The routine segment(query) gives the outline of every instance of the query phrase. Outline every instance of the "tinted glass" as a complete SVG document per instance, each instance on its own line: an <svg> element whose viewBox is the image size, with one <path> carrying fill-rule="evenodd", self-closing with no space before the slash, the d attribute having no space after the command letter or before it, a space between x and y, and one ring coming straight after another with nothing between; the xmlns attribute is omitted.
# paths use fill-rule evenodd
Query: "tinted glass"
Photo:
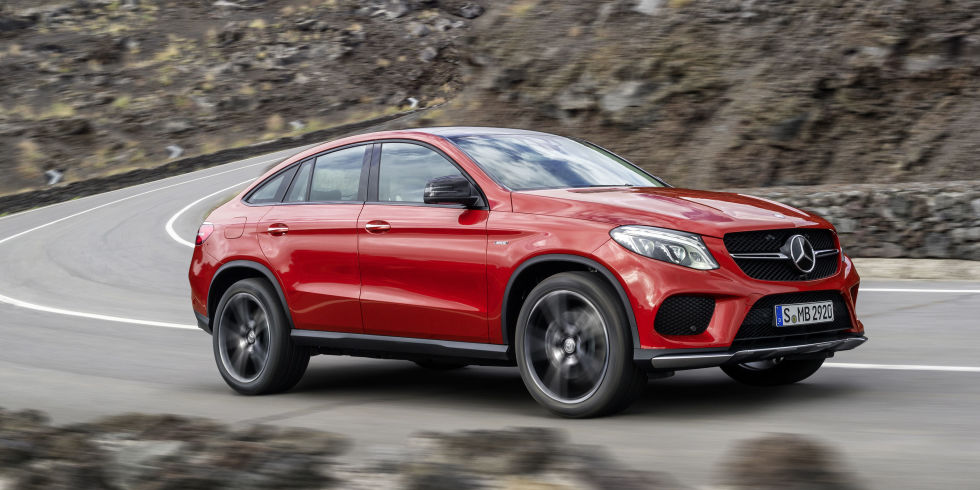
<svg viewBox="0 0 980 490"><path fill-rule="evenodd" d="M259 186L248 198L248 202L252 204L259 204L277 202L277 197L280 189L284 183L286 177L292 175L292 171L286 171L280 173Z"/></svg>
<svg viewBox="0 0 980 490"><path fill-rule="evenodd" d="M299 202L306 201L310 185L310 175L312 171L313 162L309 161L304 163L296 174L289 189L285 195L284 202Z"/></svg>
<svg viewBox="0 0 980 490"><path fill-rule="evenodd" d="M358 194L365 150L368 146L358 146L332 152L316 158L309 198L309 202L340 201L360 201Z"/></svg>
<svg viewBox="0 0 980 490"><path fill-rule="evenodd" d="M481 135L450 138L454 143L465 152L494 179L511 190L605 186L664 186L661 182L643 172L628 162L598 148L563 137L550 135Z"/></svg>
<svg viewBox="0 0 980 490"><path fill-rule="evenodd" d="M382 147L378 195L381 202L424 202L423 193L427 182L438 177L463 175L445 156L423 146L405 143L385 143Z"/></svg>

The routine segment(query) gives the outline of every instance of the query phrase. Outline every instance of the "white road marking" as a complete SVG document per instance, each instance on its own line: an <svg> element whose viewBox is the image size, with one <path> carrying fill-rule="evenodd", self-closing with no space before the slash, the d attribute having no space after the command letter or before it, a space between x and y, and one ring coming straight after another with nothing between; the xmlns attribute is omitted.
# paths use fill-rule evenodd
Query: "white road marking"
<svg viewBox="0 0 980 490"><path fill-rule="evenodd" d="M829 367L852 369L865 369L915 371L961 372L980 373L980 367L958 366L917 365L870 364L856 363L835 363L825 363L824 366Z"/></svg>
<svg viewBox="0 0 980 490"><path fill-rule="evenodd" d="M20 300L0 294L0 302L23 308L50 313L115 322L149 326L186 329L196 329L197 325L189 325L147 320L134 319L94 313L83 312L40 305ZM283 158L275 158L261 161L257 163L245 165L224 171L160 187L128 196L81 211L34 227L7 237L0 240L0 245L30 233L56 224L72 218L145 195L186 184L249 168L283 160Z"/></svg>
<svg viewBox="0 0 980 490"><path fill-rule="evenodd" d="M115 322L140 325L184 329L197 329L197 325L190 325L126 318L107 315L81 312L38 305L2 295L0 295L0 302L32 310L63 315Z"/></svg>
<svg viewBox="0 0 980 490"><path fill-rule="evenodd" d="M212 197L230 190L252 182L255 179L251 179L246 181L230 186L205 196L187 205L172 216L167 222L165 226L165 230L171 238L180 244L193 248L195 244L180 237L174 229L174 224L179 217L193 207L206 200Z"/></svg>
<svg viewBox="0 0 980 490"><path fill-rule="evenodd" d="M53 207L59 206L74 202L74 198L73 200L62 201L2 216L0 216L0 220L4 220L16 217ZM282 161L290 156L285 156L287 157L268 159L255 164L250 164L227 171L220 172L210 175L205 178L214 176L245 168L249 168L254 166L266 164L277 161ZM173 179L177 179L188 174L181 174L167 177L137 185L146 185ZM210 167L215 169L238 163L237 161ZM80 197L81 199L96 197L103 193ZM107 192L125 191L130 187L126 187Z"/></svg>
<svg viewBox="0 0 980 490"><path fill-rule="evenodd" d="M29 229L2 239L0 239L0 244L4 243L27 234L50 226L72 218L138 197L189 183L206 179L247 168L270 163L280 159L273 159L213 174L157 188L132 195L93 207L70 215Z"/></svg>
<svg viewBox="0 0 980 490"><path fill-rule="evenodd" d="M196 329L197 325L192 325L127 318L109 315L83 312L44 306L16 299L0 294L0 302L23 308L44 312L113 322L181 329ZM164 186L135 194L93 207L43 224L1 239L0 245L30 233L84 214L148 194L252 167L283 160L283 158L273 158L256 163ZM942 371L969 372L980 372L980 368L949 366L892 365L870 364L826 363L827 366L843 368ZM251 179L215 192L193 202L183 208L170 218L164 227L174 241L193 248L194 244L179 237L173 227L178 217L194 206L213 196L255 180ZM980 293L980 290L942 289L905 289L883 288L864 288L860 292L912 292L935 293L960 293L971 294Z"/></svg>

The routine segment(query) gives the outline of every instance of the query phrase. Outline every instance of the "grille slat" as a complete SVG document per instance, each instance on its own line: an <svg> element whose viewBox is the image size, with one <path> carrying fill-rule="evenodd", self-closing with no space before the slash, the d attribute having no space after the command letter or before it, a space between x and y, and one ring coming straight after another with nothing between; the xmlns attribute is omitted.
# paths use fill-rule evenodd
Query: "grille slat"
<svg viewBox="0 0 980 490"><path fill-rule="evenodd" d="M676 295L664 300L658 309L654 323L655 330L662 335L695 335L703 333L708 327L715 308L715 301L712 297Z"/></svg>
<svg viewBox="0 0 980 490"><path fill-rule="evenodd" d="M852 327L848 308L841 294L837 291L813 291L809 292L789 293L765 296L756 301L748 312L735 337L737 341L766 339L793 338L800 336L810 336L821 333L848 330ZM816 302L820 301L832 301L834 310L834 320L830 322L790 327L775 327L775 305Z"/></svg>
<svg viewBox="0 0 980 490"><path fill-rule="evenodd" d="M790 237L797 234L805 236L810 242L815 250L823 250L836 249L833 233L830 229L802 229L792 228L744 232L728 233L723 238L726 248L730 254L747 253L777 253ZM831 276L837 272L840 262L839 254L817 257L814 271L803 274L788 260L734 258L736 263L746 275L754 279L773 281L805 281L819 279Z"/></svg>

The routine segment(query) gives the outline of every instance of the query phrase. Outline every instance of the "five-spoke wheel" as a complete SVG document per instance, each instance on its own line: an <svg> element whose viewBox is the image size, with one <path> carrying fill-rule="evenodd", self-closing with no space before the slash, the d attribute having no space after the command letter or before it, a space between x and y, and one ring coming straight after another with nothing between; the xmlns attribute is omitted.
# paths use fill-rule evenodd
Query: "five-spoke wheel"
<svg viewBox="0 0 980 490"><path fill-rule="evenodd" d="M580 272L567 272L548 277L532 290L525 301L518 320L515 342L515 353L523 380L532 396L549 409L561 415L571 417L589 417L611 413L623 409L646 385L646 376L632 361L632 342L626 312L611 287L594 273Z"/></svg>
<svg viewBox="0 0 980 490"><path fill-rule="evenodd" d="M279 392L287 390L296 384L305 372L310 356L308 349L294 344L290 337L290 328L282 306L275 291L267 281L253 278L240 281L232 285L223 295L215 311L213 339L214 354L220 373L230 387L243 394L255 395Z"/></svg>
<svg viewBox="0 0 980 490"><path fill-rule="evenodd" d="M219 355L222 363L231 376L240 382L247 383L256 379L261 373L268 361L270 340L269 322L268 315L258 298L247 292L240 292L229 298L220 320L219 337Z"/></svg>
<svg viewBox="0 0 980 490"><path fill-rule="evenodd" d="M608 369L609 347L607 328L596 306L582 294L568 290L556 290L545 295L532 306L522 354L530 368L532 379L541 391L556 400L567 403L574 403L588 398L597 390Z"/></svg>

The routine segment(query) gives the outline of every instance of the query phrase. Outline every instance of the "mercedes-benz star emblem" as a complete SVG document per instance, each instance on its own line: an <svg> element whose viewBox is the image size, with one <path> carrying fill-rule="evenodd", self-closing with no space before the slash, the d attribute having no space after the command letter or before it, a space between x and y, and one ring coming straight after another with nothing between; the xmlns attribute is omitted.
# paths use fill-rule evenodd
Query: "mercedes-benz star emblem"
<svg viewBox="0 0 980 490"><path fill-rule="evenodd" d="M814 248L806 237L802 235L793 235L787 241L783 248L785 253L791 260L796 268L804 274L808 274L814 270L816 264Z"/></svg>

